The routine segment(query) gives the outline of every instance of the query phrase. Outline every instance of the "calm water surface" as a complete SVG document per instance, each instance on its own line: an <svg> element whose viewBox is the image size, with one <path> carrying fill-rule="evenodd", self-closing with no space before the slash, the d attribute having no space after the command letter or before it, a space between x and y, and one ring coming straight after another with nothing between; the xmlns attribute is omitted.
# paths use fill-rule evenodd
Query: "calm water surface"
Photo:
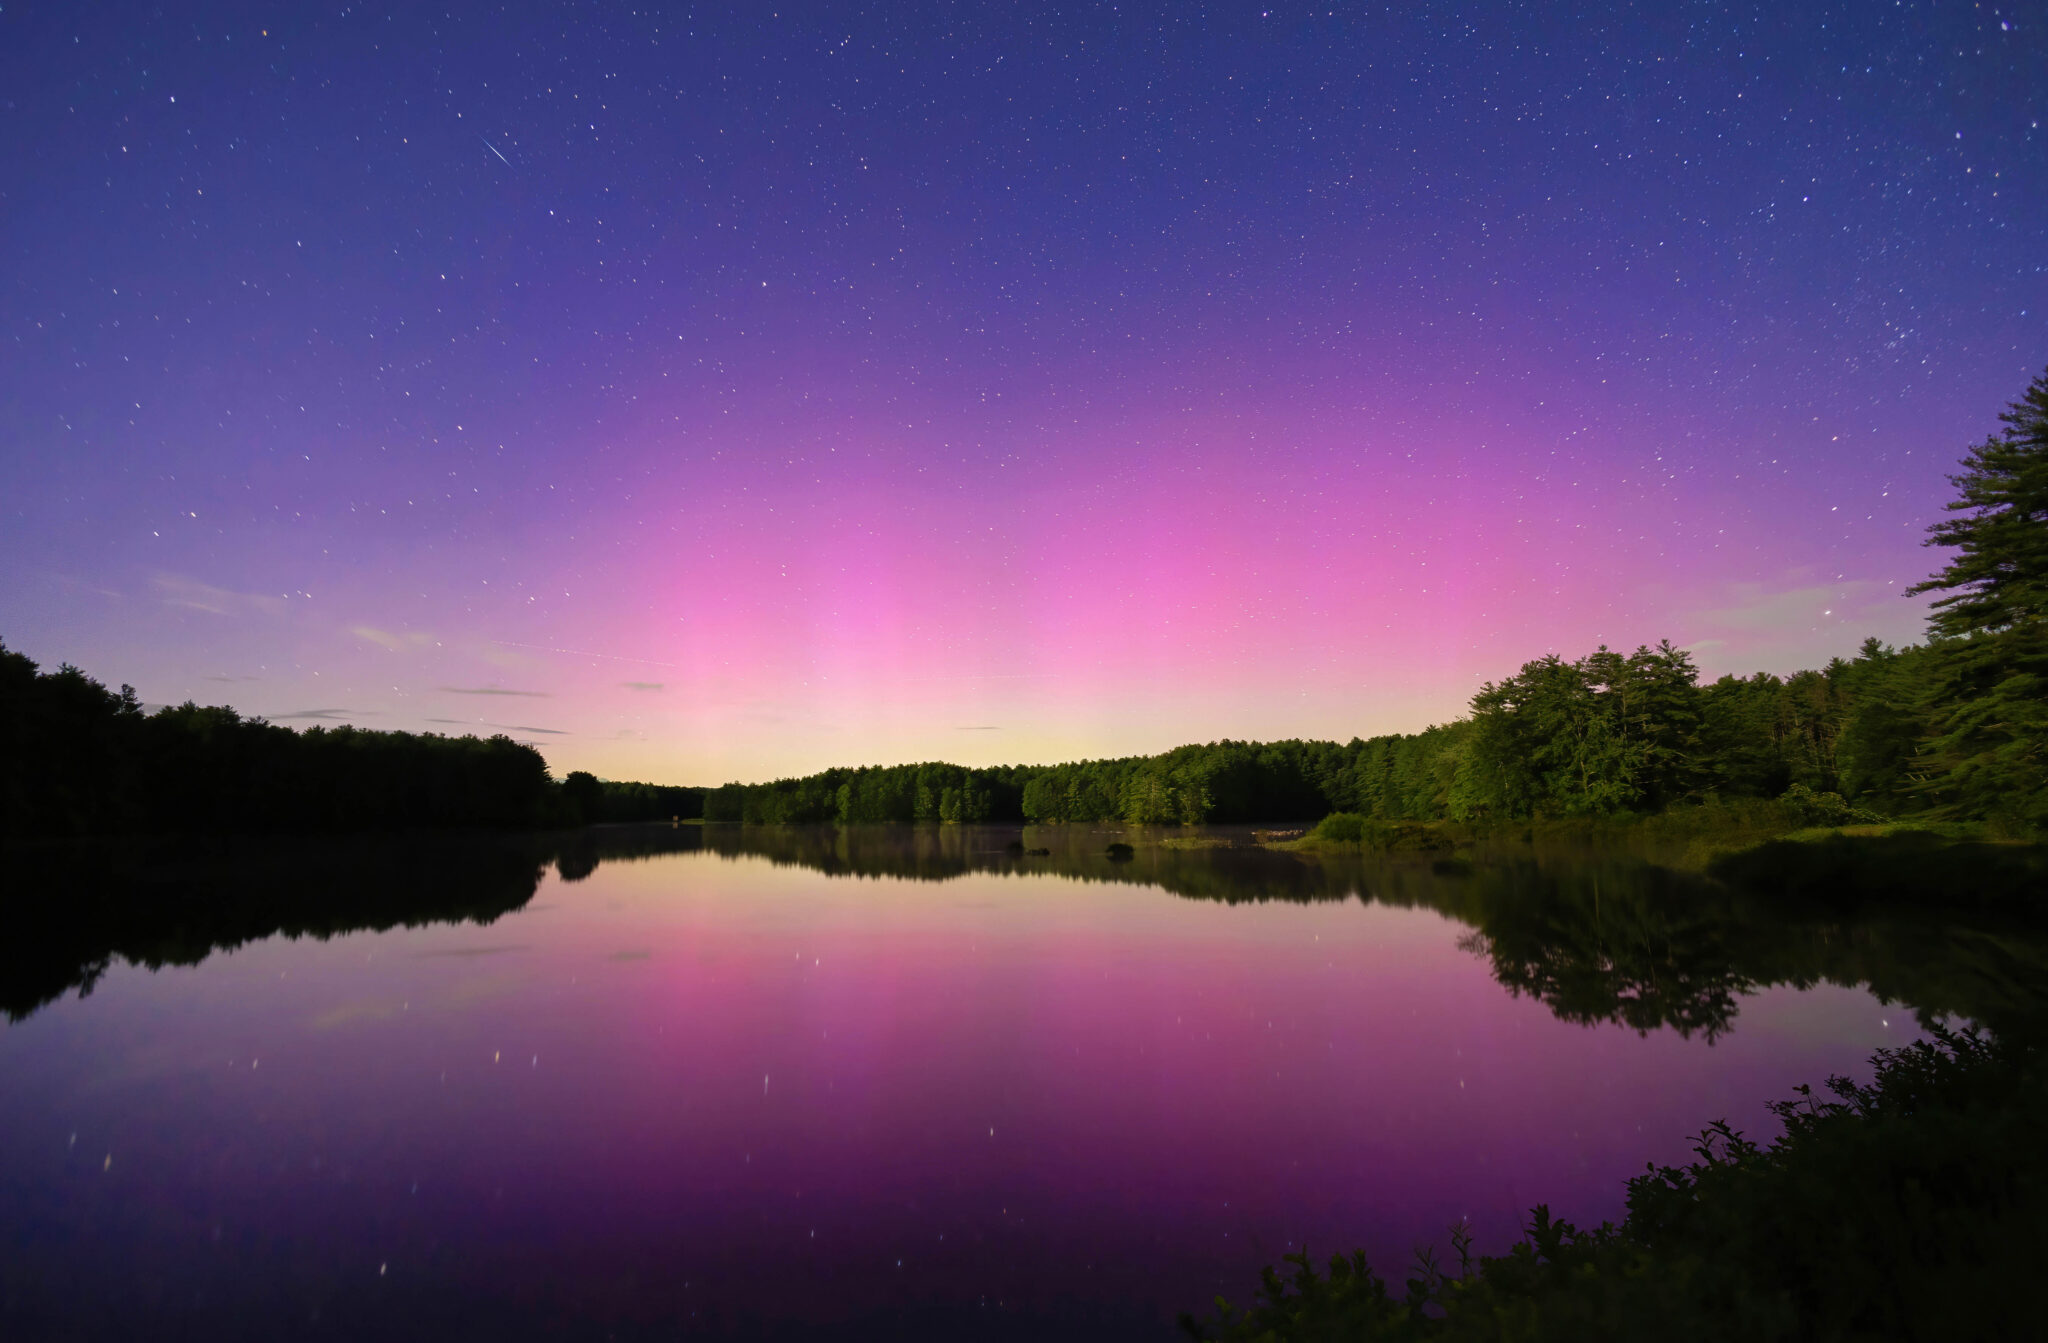
<svg viewBox="0 0 2048 1343"><path fill-rule="evenodd" d="M73 924L15 938L4 967L15 1020L0 1031L0 1327L6 1336L1172 1338L1175 1312L1247 1292L1260 1265L1304 1244L1320 1254L1361 1245L1390 1270L1461 1217L1496 1251L1535 1201L1582 1222L1619 1216L1628 1176L1688 1156L1688 1136L1717 1116L1767 1134L1766 1101L1916 1036L1914 1011L1959 1012L1941 939L1920 931L1769 918L1636 862L1522 854L1464 863L1342 864L1256 850L1141 847L1128 864L1101 856L1109 831L1026 832L1056 854L1028 859L1007 849L1019 830L744 832L622 831L482 861L462 846L320 846L191 860L167 886L93 875ZM1977 980L2012 970L1977 939L1966 954ZM372 929L410 906L465 920Z"/></svg>

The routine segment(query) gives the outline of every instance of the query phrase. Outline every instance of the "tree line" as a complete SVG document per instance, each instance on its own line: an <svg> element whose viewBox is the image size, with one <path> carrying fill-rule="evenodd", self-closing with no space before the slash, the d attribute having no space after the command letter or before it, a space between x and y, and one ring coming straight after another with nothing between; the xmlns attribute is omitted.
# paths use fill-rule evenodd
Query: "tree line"
<svg viewBox="0 0 2048 1343"><path fill-rule="evenodd" d="M1868 639L1854 658L1790 675L1725 676L1702 686L1689 653L1670 644L1534 660L1473 696L1468 717L1422 731L1346 741L1212 742L1148 756L973 769L941 762L829 770L804 777L703 789L608 781L580 771L554 783L539 752L510 740L317 727L299 733L224 709L186 704L144 715L131 688L112 692L71 666L40 675L32 661L0 646L0 833L32 835L178 829L360 829L429 826L534 826L682 818L754 823L1112 822L1151 825L1313 820L1337 812L1391 822L1643 814L1694 801L1792 796L1818 819L1911 815L1992 822L2018 831L2048 828L2048 374L2003 415L2004 428L1964 457L1949 518L1930 528L1929 544L1954 549L1955 559L1909 593L1935 592L1927 643L1898 650Z"/></svg>
<svg viewBox="0 0 2048 1343"><path fill-rule="evenodd" d="M573 821L586 824L673 821L702 817L704 788L606 780L584 771L573 771L563 780L562 789L567 811Z"/></svg>
<svg viewBox="0 0 2048 1343"><path fill-rule="evenodd" d="M1211 742L1154 755L987 769L933 763L830 771L757 785L729 784L704 794L704 819L755 823L1096 822L1158 825L1312 821L1336 811L1389 821L1473 820L1645 813L1707 799L1806 798L1820 819L1914 814L2043 825L2048 794L2039 737L2031 737L2028 714L2040 721L2042 678L2008 666L2026 653L2009 634L1980 633L1897 650L1870 638L1855 657L1789 675L1726 676L1702 685L1689 653L1665 643L1624 654L1603 647L1575 661L1547 655L1475 694L1468 718L1422 731L1347 741Z"/></svg>
<svg viewBox="0 0 2048 1343"><path fill-rule="evenodd" d="M318 726L299 732L223 708L184 703L145 714L131 686L112 691L71 665L43 674L29 658L0 645L0 834L21 837L212 831L351 831L454 827L524 828L567 823L574 818L539 751L500 735L488 739Z"/></svg>
<svg viewBox="0 0 2048 1343"><path fill-rule="evenodd" d="M810 823L973 823L1022 820L1021 801L1024 785L1039 767L1014 766L974 769L937 762L881 767L835 768L817 774L754 785L732 783L705 792L701 809L704 820L761 824Z"/></svg>
<svg viewBox="0 0 2048 1343"><path fill-rule="evenodd" d="M49 673L0 642L0 836L24 837L201 832L341 832L447 828L522 829L695 818L701 814L704 789L600 780L580 770L557 783L539 751L501 734L486 738L316 725L300 732L224 707L186 703L146 713L131 685L113 691L69 664Z"/></svg>
<svg viewBox="0 0 2048 1343"><path fill-rule="evenodd" d="M1936 592L1926 643L1899 650L1867 639L1855 657L1789 675L1724 676L1703 686L1689 653L1667 642L1625 653L1603 647L1574 660L1545 655L1474 695L1468 717L1423 731L1347 741L1208 742L1159 755L977 770L939 763L837 771L757 785L729 784L705 796L705 819L750 822L995 821L1178 824L1313 820L1335 812L1394 822L1641 814L1692 801L1792 796L1816 820L1907 814L1998 823L2021 831L2048 828L2048 373L2001 416L2005 427L1963 458L1949 517L1931 528L1928 543L1956 551L1950 563L1908 593Z"/></svg>

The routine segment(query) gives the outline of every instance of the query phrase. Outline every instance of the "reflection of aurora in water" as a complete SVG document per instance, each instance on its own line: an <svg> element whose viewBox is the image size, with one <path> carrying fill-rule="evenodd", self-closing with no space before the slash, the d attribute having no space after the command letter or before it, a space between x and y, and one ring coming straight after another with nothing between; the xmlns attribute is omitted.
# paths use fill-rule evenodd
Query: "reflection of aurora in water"
<svg viewBox="0 0 2048 1343"><path fill-rule="evenodd" d="M1380 862L1259 849L1239 835L1002 828L783 830L712 827L598 829L573 835L141 848L15 859L0 981L16 1019L0 1033L0 1335L86 1337L273 1335L352 1337L673 1337L679 1319L770 1337L1166 1339L1187 1302L1245 1294L1256 1266L1298 1246L1361 1245L1384 1263L1469 1216L1484 1250L1504 1246L1535 1198L1582 1222L1616 1215L1623 1181L1715 1117L1768 1124L1761 1102L1912 1036L1912 1022L1853 986L1996 1019L2034 982L2031 943L1969 928L1767 915L1724 891L1629 860L1543 853Z"/></svg>
<svg viewBox="0 0 2048 1343"><path fill-rule="evenodd" d="M833 877L945 882L984 872L1155 886L1184 898L1230 903L1360 901L1436 910L1471 927L1465 946L1486 958L1501 985L1540 1000L1562 1019L1717 1037L1735 1026L1742 997L1769 985L1863 987L1928 1019L1955 1017L2009 1029L2032 1019L2048 995L2048 930L1879 909L1859 915L1779 908L1637 858L1568 851L1535 856L1526 849L1454 864L1278 850L1256 845L1247 829L1206 830L1214 848L1164 844L1187 833L1073 825L1045 827L602 827L567 835L162 845L87 852L45 851L19 863L0 964L0 1006L17 1019L71 988L86 991L115 959L152 967L195 963L214 951L271 935L312 936L450 921L488 922L530 900L548 863L574 883L603 865L699 851L808 869ZM1137 839L1134 860L1109 859L1109 842Z"/></svg>

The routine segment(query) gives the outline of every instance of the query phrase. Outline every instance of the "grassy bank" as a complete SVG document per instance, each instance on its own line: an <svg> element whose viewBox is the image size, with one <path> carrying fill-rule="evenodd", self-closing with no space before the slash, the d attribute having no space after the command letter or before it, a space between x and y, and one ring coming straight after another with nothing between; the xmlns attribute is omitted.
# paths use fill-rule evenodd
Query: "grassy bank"
<svg viewBox="0 0 2048 1343"><path fill-rule="evenodd" d="M1700 872L1755 893L1831 901L1852 890L1859 900L1960 904L2010 904L2048 887L2048 842L2001 833L1983 823L1889 820L1850 808L1831 796L1691 804L1651 815L1576 817L1503 822L1469 821L1395 822L1340 812L1325 817L1303 838L1268 846L1307 853L1348 852L1383 855L1485 855L1515 848L1629 853L1682 871Z"/></svg>
<svg viewBox="0 0 2048 1343"><path fill-rule="evenodd" d="M1347 848L1378 852L1429 851L1516 842L1547 847L1580 847L1616 851L1694 852L1700 860L1688 865L1700 868L1713 853L1739 849L1796 832L1895 824L1883 817L1851 807L1838 796L1795 789L1776 799L1741 798L1682 804L1657 812L1505 819L1390 821L1343 811L1325 816L1294 847L1304 849ZM1955 834L1982 835L1982 826L1942 826Z"/></svg>
<svg viewBox="0 0 2048 1343"><path fill-rule="evenodd" d="M1235 1343L1294 1343L1301 1340L1701 1340L2002 1339L2032 1336L2038 1314L2030 1275L2048 1247L2048 1154L2034 1132L2048 1097L2048 1071L2032 1046L1937 1031L1935 1040L1875 1056L1876 1078L1866 1087L1838 1079L1774 1105L1784 1135L1762 1147L1720 1122L1703 1131L1688 1166L1651 1168L1630 1182L1624 1220L1584 1231L1534 1208L1522 1239L1500 1256L1473 1256L1468 1236L1454 1228L1449 1264L1425 1249L1398 1290L1358 1254L1335 1258L1319 1273L1306 1253L1290 1257L1290 1276L1267 1268L1260 1300L1241 1311L1220 1300L1209 1320L1182 1319L1191 1337Z"/></svg>

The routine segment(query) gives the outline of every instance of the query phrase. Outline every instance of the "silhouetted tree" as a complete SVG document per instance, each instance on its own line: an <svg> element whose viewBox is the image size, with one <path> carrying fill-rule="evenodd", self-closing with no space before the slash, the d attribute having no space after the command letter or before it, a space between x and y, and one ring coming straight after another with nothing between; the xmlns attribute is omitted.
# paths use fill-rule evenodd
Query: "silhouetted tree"
<svg viewBox="0 0 2048 1343"><path fill-rule="evenodd" d="M2048 374L2042 375L2001 417L2006 427L1970 452L1952 481L1959 493L1947 508L1957 515L1931 526L1927 544L1953 548L1959 553L1939 572L1908 593L1944 592L1929 615L1937 663L1930 762L1920 793L1949 814L1994 817L2028 829L2048 825Z"/></svg>
<svg viewBox="0 0 2048 1343"><path fill-rule="evenodd" d="M2000 417L2006 428L1972 450L1962 461L1963 471L1949 478L1960 494L1946 508L1957 516L1931 525L1927 544L1955 548L1959 553L1940 572L1908 590L1908 596L1937 590L1949 594L1934 602L1929 624L1936 635L1955 637L1996 633L2040 624L2048 615L2048 373L2041 375Z"/></svg>

